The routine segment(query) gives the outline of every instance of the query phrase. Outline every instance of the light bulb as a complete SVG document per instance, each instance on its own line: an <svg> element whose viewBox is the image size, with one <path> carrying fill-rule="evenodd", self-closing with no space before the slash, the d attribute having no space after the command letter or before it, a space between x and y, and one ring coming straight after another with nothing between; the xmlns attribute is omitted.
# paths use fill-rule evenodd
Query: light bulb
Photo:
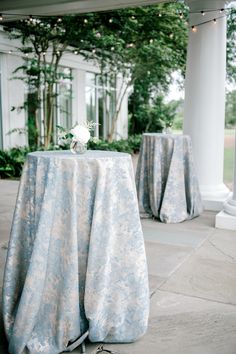
<svg viewBox="0 0 236 354"><path fill-rule="evenodd" d="M197 27L193 25L192 27L191 27L193 32L196 32L197 31Z"/></svg>
<svg viewBox="0 0 236 354"><path fill-rule="evenodd" d="M202 9L201 13L203 17L205 14L205 13Z"/></svg>

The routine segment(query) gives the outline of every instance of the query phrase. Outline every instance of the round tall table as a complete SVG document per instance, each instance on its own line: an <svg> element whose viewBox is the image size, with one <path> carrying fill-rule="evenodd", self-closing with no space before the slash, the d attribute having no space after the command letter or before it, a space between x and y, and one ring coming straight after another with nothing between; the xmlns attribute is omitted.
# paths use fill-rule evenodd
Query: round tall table
<svg viewBox="0 0 236 354"><path fill-rule="evenodd" d="M71 343L88 330L90 340L94 342L132 342L145 333L147 326L149 307L149 294L145 250L138 209L131 159L130 155L116 152L88 151L83 155L73 155L67 151L37 152L28 154L24 168L19 189L13 221L5 270L3 294L3 307L4 323L9 345L9 354L59 353L67 350Z"/></svg>
<svg viewBox="0 0 236 354"><path fill-rule="evenodd" d="M203 210L197 177L195 172L193 160L191 140L189 136L185 135L150 133L143 134L139 158L136 173L136 184L138 196L140 213L144 216L148 215L153 216L167 223L174 223L181 222L187 219L191 219L199 215Z"/></svg>

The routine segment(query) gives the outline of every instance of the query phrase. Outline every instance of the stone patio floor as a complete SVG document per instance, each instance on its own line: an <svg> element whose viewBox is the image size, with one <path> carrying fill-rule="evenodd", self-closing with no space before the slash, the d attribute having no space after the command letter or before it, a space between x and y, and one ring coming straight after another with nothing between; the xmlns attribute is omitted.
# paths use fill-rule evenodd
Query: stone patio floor
<svg viewBox="0 0 236 354"><path fill-rule="evenodd" d="M177 224L164 224L148 219L142 221L149 269L151 305L149 327L146 335L137 342L130 344L119 344L113 345L105 344L104 348L120 354L236 354L236 232L216 229L214 227L215 212L205 211L201 216L195 219ZM18 181L0 180L0 289L2 285L3 272L11 223L18 186ZM1 311L0 312L0 354L7 354L7 345L4 335ZM86 343L86 354L96 353L97 344ZM76 349L73 353L79 354L81 349Z"/></svg>

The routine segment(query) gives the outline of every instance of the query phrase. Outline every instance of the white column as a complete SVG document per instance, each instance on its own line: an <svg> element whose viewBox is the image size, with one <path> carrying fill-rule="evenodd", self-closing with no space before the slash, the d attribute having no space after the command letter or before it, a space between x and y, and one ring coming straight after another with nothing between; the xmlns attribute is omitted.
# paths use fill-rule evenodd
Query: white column
<svg viewBox="0 0 236 354"><path fill-rule="evenodd" d="M235 146L234 167L234 179L233 192L223 206L223 210L219 213L216 216L216 227L219 228L223 229L236 230L236 129L235 131Z"/></svg>
<svg viewBox="0 0 236 354"><path fill-rule="evenodd" d="M229 194L229 189L223 184L224 141L225 99L226 57L226 18L223 11L221 14L218 9L224 8L226 1L220 0L185 0L190 7L190 25L187 58L187 63L185 87L185 104L184 133L190 135L192 140L195 165L199 181L200 189L205 208L209 210L221 210L223 203ZM207 12L203 16L200 11L216 9L215 11ZM192 25L196 25L196 31L192 31ZM198 25L210 19L211 21L201 25Z"/></svg>

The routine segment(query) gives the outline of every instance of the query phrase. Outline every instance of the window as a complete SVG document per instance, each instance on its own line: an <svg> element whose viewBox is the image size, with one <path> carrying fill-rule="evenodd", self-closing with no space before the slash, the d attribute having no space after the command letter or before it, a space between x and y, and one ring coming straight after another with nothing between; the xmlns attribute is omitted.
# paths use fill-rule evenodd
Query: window
<svg viewBox="0 0 236 354"><path fill-rule="evenodd" d="M57 94L56 101L56 116L55 123L60 125L64 127L65 128L70 128L72 125L72 70L68 68L61 68L60 73L60 78L56 88Z"/></svg>
<svg viewBox="0 0 236 354"><path fill-rule="evenodd" d="M106 139L111 130L113 117L116 109L116 82L115 78L111 76L107 76L103 77L99 74L92 73L86 72L86 106L87 120L99 123L99 126L96 128L95 135L101 138Z"/></svg>
<svg viewBox="0 0 236 354"><path fill-rule="evenodd" d="M59 70L57 83L54 87L54 100L52 110L53 108L53 120L52 139L54 143L57 143L57 131L56 126L59 125L65 128L71 128L72 124L72 71L70 68L66 68L60 67ZM27 87L27 94L28 108L27 112L28 132L28 141L30 146L37 144L37 140L44 142L44 118L48 100L44 89L41 89L40 94L33 86L33 90L31 87ZM40 105L40 109L38 109L38 96L39 94Z"/></svg>

